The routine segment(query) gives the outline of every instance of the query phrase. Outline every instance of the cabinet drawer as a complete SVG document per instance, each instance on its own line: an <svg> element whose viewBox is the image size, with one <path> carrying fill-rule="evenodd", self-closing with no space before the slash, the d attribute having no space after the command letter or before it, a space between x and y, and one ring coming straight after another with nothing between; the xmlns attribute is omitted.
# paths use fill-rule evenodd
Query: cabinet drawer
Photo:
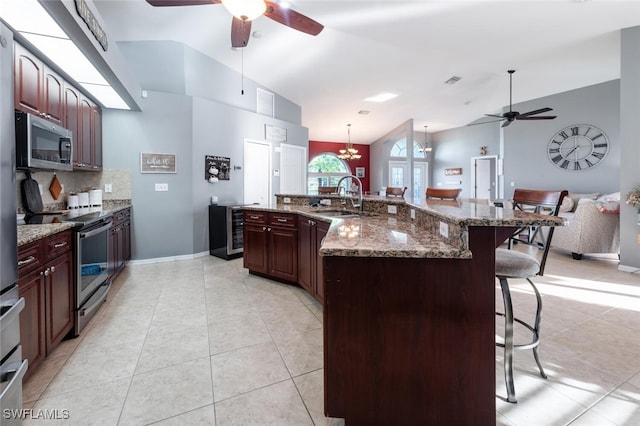
<svg viewBox="0 0 640 426"><path fill-rule="evenodd" d="M271 226L275 226L282 227L297 229L297 222L296 215L292 214L280 213L271 213L270 216L269 222Z"/></svg>
<svg viewBox="0 0 640 426"><path fill-rule="evenodd" d="M62 232L49 237L45 241L45 254L48 261L66 252L71 250L72 246L71 232L67 231L66 232Z"/></svg>
<svg viewBox="0 0 640 426"><path fill-rule="evenodd" d="M40 240L28 244L19 248L18 253L18 272L20 276L23 276L29 272L38 268L45 264L45 260L41 248L42 248Z"/></svg>
<svg viewBox="0 0 640 426"><path fill-rule="evenodd" d="M267 212L259 211L244 211L244 222L249 223L265 225L267 224L267 219L268 215Z"/></svg>

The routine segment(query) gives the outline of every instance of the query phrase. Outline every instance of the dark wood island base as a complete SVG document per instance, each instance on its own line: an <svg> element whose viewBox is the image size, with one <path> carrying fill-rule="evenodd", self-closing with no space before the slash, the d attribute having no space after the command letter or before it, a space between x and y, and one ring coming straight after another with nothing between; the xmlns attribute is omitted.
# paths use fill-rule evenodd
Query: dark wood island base
<svg viewBox="0 0 640 426"><path fill-rule="evenodd" d="M323 256L325 281L324 324L324 375L325 416L345 418L347 425L403 424L437 425L495 425L495 284L494 262L496 242L496 227L469 227L469 244L473 257L469 259L441 258L355 257Z"/></svg>

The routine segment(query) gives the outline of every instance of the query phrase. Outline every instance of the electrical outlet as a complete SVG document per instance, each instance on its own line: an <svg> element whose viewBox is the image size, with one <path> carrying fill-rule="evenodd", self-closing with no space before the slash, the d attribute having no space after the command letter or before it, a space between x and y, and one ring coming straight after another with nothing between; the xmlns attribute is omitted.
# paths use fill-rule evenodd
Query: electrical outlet
<svg viewBox="0 0 640 426"><path fill-rule="evenodd" d="M112 193L113 188L111 183L106 183L104 186L104 192L107 193Z"/></svg>
<svg viewBox="0 0 640 426"><path fill-rule="evenodd" d="M415 209L411 209L410 212L411 219L415 219L416 215L415 217Z"/></svg>
<svg viewBox="0 0 640 426"><path fill-rule="evenodd" d="M393 205L388 205L388 213L391 214L396 214L397 212L397 206Z"/></svg>
<svg viewBox="0 0 640 426"><path fill-rule="evenodd" d="M440 222L439 229L439 231L442 236L446 238L448 238L448 224L444 223L445 222Z"/></svg>
<svg viewBox="0 0 640 426"><path fill-rule="evenodd" d="M284 203L287 204L291 203L291 199L288 197L284 197L283 200Z"/></svg>
<svg viewBox="0 0 640 426"><path fill-rule="evenodd" d="M166 183L156 183L155 186L155 191L160 192L166 192L170 189L168 189L168 184Z"/></svg>

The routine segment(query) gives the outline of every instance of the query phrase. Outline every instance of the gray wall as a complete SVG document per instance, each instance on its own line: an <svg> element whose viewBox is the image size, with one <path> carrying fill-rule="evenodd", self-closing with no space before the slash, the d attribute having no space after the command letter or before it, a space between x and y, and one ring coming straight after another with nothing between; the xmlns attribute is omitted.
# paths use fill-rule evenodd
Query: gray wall
<svg viewBox="0 0 640 426"><path fill-rule="evenodd" d="M104 165L110 168L129 168L132 172L131 180L133 203L133 239L132 256L134 260L187 256L208 251L208 205L212 195L219 196L219 202L243 202L243 170L233 171L230 180L211 184L204 180L205 155L230 157L232 165L243 166L244 139L265 140L265 124L287 128L287 143L307 147L309 130L299 125L300 107L276 95L275 100L275 115L286 119L266 117L255 113L257 84L245 78L245 95L239 99L225 87L241 81L241 76L198 52L173 42L143 42L138 43L125 43L122 50L147 93L141 104L141 112L105 110L103 114ZM139 166L140 152L171 153L177 154L177 174L141 174ZM278 143L273 143L273 168L279 168ZM168 183L169 192L158 192L154 190L156 183ZM272 187L275 194L279 189L279 179L274 177ZM198 71L186 71L194 67L197 62Z"/></svg>
<svg viewBox="0 0 640 426"><path fill-rule="evenodd" d="M470 168L471 158L480 156L480 146L487 146L487 155L500 155L500 127L498 123L489 123L462 127L434 133L432 139L434 148L431 154L430 186L448 188L462 188L460 195L463 199L471 197L471 172ZM445 176L444 172L446 168L462 168L462 175L456 176ZM457 181L461 184L452 184Z"/></svg>
<svg viewBox="0 0 640 426"><path fill-rule="evenodd" d="M640 185L640 174L639 170L640 156L640 144L638 140L640 133L640 26L622 30L621 45L621 59L620 111L620 140L623 153L620 164L620 189L623 198L635 187ZM640 232L637 209L622 203L620 216L621 244L621 264L627 271L640 271L640 252L638 244Z"/></svg>
<svg viewBox="0 0 640 426"><path fill-rule="evenodd" d="M393 129L370 145L370 191L378 191L389 184L389 161L391 160L390 153L393 146L397 140L405 138L409 141L413 141L413 118ZM407 143L407 161L411 162L413 152L411 143ZM408 185L407 193L412 193L412 185Z"/></svg>

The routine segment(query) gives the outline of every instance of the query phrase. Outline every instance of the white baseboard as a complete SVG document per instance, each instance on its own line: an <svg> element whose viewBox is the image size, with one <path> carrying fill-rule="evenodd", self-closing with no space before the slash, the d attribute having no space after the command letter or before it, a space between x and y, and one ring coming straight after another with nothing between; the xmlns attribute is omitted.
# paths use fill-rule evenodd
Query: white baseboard
<svg viewBox="0 0 640 426"><path fill-rule="evenodd" d="M128 264L133 265L140 265L149 264L170 262L186 260L192 260L210 255L208 250L203 252L186 255L173 256L158 258L144 259L136 260L132 260L128 261Z"/></svg>
<svg viewBox="0 0 640 426"><path fill-rule="evenodd" d="M640 268L637 267L627 266L619 264L618 266L618 270L624 272L635 273L640 272Z"/></svg>

